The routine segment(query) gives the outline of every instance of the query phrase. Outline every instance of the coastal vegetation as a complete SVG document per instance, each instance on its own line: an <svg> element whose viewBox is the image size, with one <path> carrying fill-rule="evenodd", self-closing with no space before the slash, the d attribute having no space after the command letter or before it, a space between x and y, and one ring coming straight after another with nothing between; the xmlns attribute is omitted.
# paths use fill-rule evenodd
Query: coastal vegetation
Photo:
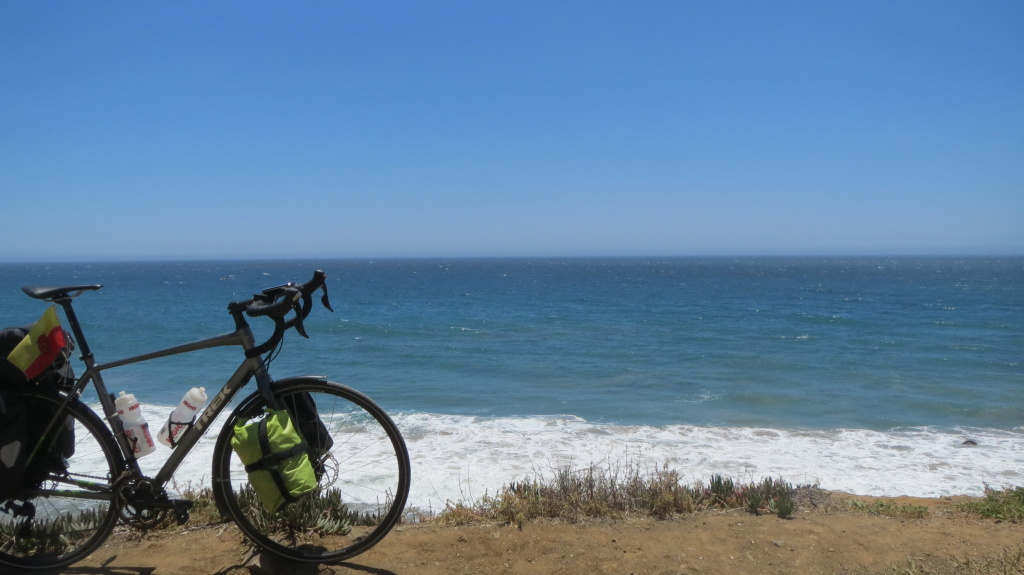
<svg viewBox="0 0 1024 575"><path fill-rule="evenodd" d="M1001 489L995 489L986 485L984 500L966 502L960 506L962 510L988 518L1004 521L1024 522L1024 487L1020 487Z"/></svg>
<svg viewBox="0 0 1024 575"><path fill-rule="evenodd" d="M796 513L864 514L902 521L928 520L934 513L929 505L903 499L862 497L830 492L813 485L794 485L780 478L738 481L716 473L706 481L688 480L677 470L662 465L646 472L635 466L603 467L592 465L581 468L560 468L506 484L496 492L472 501L448 502L442 510L409 510L404 522L456 526L483 524L510 525L519 528L531 521L560 521L570 523L614 521L630 518L670 519L703 513L740 513L791 519ZM934 561L928 564L911 557L885 571L862 571L872 575L911 575L938 574L963 575L1024 574L1024 546L1006 547L1001 553L981 558L953 557L936 572ZM947 507L941 513L1012 523L1024 523L1024 487L986 487L984 497L968 499ZM186 488L182 494L194 501L189 526L226 522L217 510L209 488ZM300 510L305 513L318 513L307 505ZM169 520L161 528L178 529Z"/></svg>
<svg viewBox="0 0 1024 575"><path fill-rule="evenodd" d="M789 518L796 509L795 497L799 491L814 490L812 486L796 487L781 479L766 478L760 481L741 484L719 474L713 475L707 483L685 481L678 471L667 467L658 467L649 473L642 473L638 467L603 469L593 465L582 469L561 468L554 471L551 477L537 476L508 484L492 496L488 495L471 503L449 502L436 518L439 522L458 525L481 521L495 521L522 526L523 522L536 519L556 519L574 522L586 519L614 519L629 516L649 516L661 519L713 509L744 509L753 514L771 513L781 518Z"/></svg>
<svg viewBox="0 0 1024 575"><path fill-rule="evenodd" d="M636 465L603 467L591 465L583 468L563 467L506 484L496 492L472 501L450 501L440 510L410 509L404 521L460 525L482 522L496 522L521 526L524 521L549 519L571 522L631 517L650 517L661 519L707 511L744 511L756 515L773 515L783 519L791 518L799 508L817 508L826 511L841 511L904 519L924 519L930 514L929 506L887 498L866 498L829 492L814 485L793 485L780 477L741 482L716 473L706 481L687 481L678 470L663 465L646 472ZM984 496L957 504L955 508L965 514L1001 521L1024 522L1024 487L997 488L986 486ZM225 521L214 502L210 487L179 489L184 497L193 501L190 517L190 525L213 524ZM314 507L300 506L303 513L319 513ZM174 522L169 519L160 527L174 529Z"/></svg>

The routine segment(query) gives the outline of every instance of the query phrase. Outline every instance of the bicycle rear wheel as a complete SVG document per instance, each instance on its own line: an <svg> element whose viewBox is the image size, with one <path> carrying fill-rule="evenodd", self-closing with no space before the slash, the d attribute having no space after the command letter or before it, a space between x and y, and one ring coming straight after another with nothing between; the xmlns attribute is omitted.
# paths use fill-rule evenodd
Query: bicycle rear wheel
<svg viewBox="0 0 1024 575"><path fill-rule="evenodd" d="M266 404L258 392L243 401L227 420L215 446L213 475L214 493L222 509L231 515L243 533L262 548L292 560L322 563L336 562L362 553L380 541L400 520L409 491L410 465L407 449L398 429L388 415L368 397L348 387L314 378L296 378L275 386L275 394L287 407L312 399L329 439L305 437L310 446L310 457L320 482L315 491L270 514L256 496L241 461L229 445L235 426L262 417Z"/></svg>
<svg viewBox="0 0 1024 575"><path fill-rule="evenodd" d="M41 485L25 488L20 494L0 503L0 563L23 570L60 568L79 561L100 546L113 529L118 518L112 486L123 459L109 431L99 417L78 400L71 400L61 414L69 417L49 434L64 433L65 451L44 458L38 477L43 477ZM54 394L31 390L15 396L26 403L30 416L52 418L65 398ZM73 442L68 434L67 429L73 429Z"/></svg>

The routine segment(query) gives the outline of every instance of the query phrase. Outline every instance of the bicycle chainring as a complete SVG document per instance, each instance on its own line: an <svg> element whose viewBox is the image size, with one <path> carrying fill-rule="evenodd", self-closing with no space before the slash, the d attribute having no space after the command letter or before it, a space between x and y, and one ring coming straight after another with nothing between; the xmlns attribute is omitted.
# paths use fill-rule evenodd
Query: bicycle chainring
<svg viewBox="0 0 1024 575"><path fill-rule="evenodd" d="M168 511L167 496L165 491L158 488L149 478L128 476L115 481L114 490L115 503L118 509L121 521L131 527L144 530L152 528L160 524L165 518Z"/></svg>

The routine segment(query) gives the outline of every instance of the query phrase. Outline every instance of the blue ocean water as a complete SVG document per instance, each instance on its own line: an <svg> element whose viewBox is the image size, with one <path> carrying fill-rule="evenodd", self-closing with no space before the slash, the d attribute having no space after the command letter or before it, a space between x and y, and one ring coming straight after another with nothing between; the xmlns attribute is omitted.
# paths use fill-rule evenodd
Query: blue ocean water
<svg viewBox="0 0 1024 575"><path fill-rule="evenodd" d="M308 279L315 268L326 269L334 314L317 308L307 321L308 341L292 334L271 369L276 376L320 373L366 392L396 417L409 441L414 461L414 505L437 507L449 499L473 498L508 481L562 466L629 460L644 465L667 463L701 477L720 472L743 479L780 474L793 481L870 495L979 493L985 484L1024 484L1024 258L672 258L470 259L0 264L0 307L9 326L32 322L46 307L19 291L24 284L102 283L104 288L76 299L76 308L96 357L103 362L232 330L225 305L271 285ZM241 358L237 350L221 349L112 370L105 376L112 389L130 389L160 416L193 384L217 390Z"/></svg>

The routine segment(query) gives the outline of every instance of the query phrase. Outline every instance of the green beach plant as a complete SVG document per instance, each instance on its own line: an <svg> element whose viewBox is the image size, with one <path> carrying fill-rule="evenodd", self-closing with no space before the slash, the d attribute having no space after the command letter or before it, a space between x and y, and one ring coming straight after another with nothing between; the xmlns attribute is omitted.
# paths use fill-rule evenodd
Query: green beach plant
<svg viewBox="0 0 1024 575"><path fill-rule="evenodd" d="M776 479L769 477L762 479L760 483L752 484L744 488L743 493L747 510L758 516L764 509L782 518L789 518L796 509L796 503L794 498L795 488L789 483L780 478Z"/></svg>
<svg viewBox="0 0 1024 575"><path fill-rule="evenodd" d="M0 549L5 553L17 555L34 554L59 555L76 546L83 539L91 536L95 529L104 522L104 514L97 509L88 509L74 514L66 513L46 521L13 521L0 524L0 538L4 543Z"/></svg>
<svg viewBox="0 0 1024 575"><path fill-rule="evenodd" d="M752 489L746 493L746 507L749 512L755 515L760 515L761 509L765 502L765 495L760 489Z"/></svg>
<svg viewBox="0 0 1024 575"><path fill-rule="evenodd" d="M985 496L983 500L964 503L958 506L961 510L988 518L999 520L1017 522L1024 520L1024 487L1010 487L999 490L985 485Z"/></svg>
<svg viewBox="0 0 1024 575"><path fill-rule="evenodd" d="M770 499L768 505L769 511L774 514L783 519L789 518L795 510L796 506L791 496L787 495L780 495L780 496Z"/></svg>
<svg viewBox="0 0 1024 575"><path fill-rule="evenodd" d="M336 489L318 490L286 506L274 513L268 512L260 501L255 491L249 484L239 491L239 504L250 514L252 522L264 533L296 533L301 530L311 530L320 535L349 533L352 525L375 525L376 521L372 514L362 514L351 510L343 503L341 492Z"/></svg>
<svg viewBox="0 0 1024 575"><path fill-rule="evenodd" d="M723 508L734 507L733 503L736 497L735 482L731 479L718 474L713 474L709 481L708 491L712 501L712 504Z"/></svg>

